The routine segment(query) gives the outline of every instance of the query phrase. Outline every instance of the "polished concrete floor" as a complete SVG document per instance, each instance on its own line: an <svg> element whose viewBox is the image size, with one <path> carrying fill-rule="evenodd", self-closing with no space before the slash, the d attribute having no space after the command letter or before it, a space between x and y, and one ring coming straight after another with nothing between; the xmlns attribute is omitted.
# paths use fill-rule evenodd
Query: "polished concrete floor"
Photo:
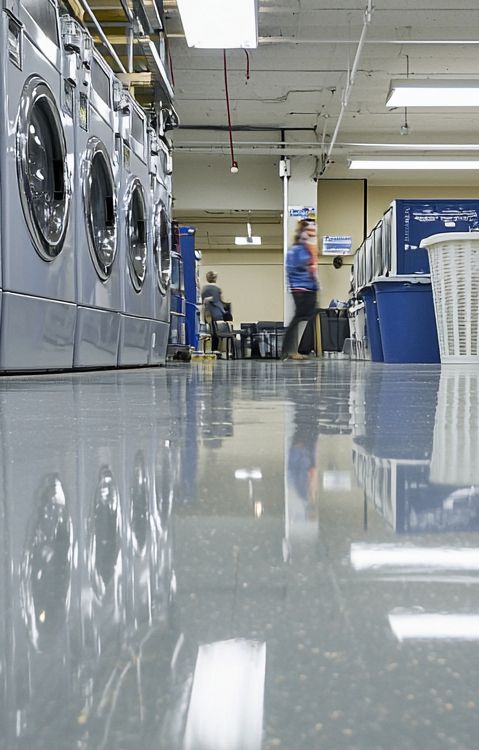
<svg viewBox="0 0 479 750"><path fill-rule="evenodd" d="M1 471L0 498L0 746L2 750L312 750L472 750L477 747L479 691L479 367L388 366L339 362L251 362L177 364L166 369L3 379L0 383Z"/></svg>

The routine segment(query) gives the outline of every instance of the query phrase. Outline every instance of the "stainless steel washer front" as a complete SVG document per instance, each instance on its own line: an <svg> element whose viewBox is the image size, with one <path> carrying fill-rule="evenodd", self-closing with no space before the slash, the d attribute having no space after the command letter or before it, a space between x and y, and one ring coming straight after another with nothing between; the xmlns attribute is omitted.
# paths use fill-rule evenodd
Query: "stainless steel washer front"
<svg viewBox="0 0 479 750"><path fill-rule="evenodd" d="M68 225L71 199L71 177L68 170L65 138L60 116L53 93L47 84L40 77L33 75L25 82L20 102L16 138L17 160L17 170L21 203L23 211L36 251L45 261L50 261L57 257L62 250Z"/></svg>
<svg viewBox="0 0 479 750"><path fill-rule="evenodd" d="M99 138L93 136L88 142L85 159L83 165L83 195L88 243L91 257L96 270L101 279L105 280L110 276L117 252L117 201L113 170L110 157L105 146Z"/></svg>

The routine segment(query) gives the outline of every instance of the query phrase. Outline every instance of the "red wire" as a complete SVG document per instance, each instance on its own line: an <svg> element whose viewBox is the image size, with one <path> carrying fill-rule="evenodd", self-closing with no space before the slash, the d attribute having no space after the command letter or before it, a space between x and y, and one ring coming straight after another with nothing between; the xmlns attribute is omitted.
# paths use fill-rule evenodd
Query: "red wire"
<svg viewBox="0 0 479 750"><path fill-rule="evenodd" d="M250 57L248 52L245 48L244 51L246 55L247 60L246 75L246 80L247 82L250 78Z"/></svg>
<svg viewBox="0 0 479 750"><path fill-rule="evenodd" d="M168 48L169 68L170 68L171 82L174 88L175 86L175 82L173 64L171 52Z"/></svg>
<svg viewBox="0 0 479 750"><path fill-rule="evenodd" d="M225 89L227 110L228 122L229 136L231 157L232 167L238 167L234 154L234 150L232 130L231 115L230 102L228 86L227 65L226 50L223 51L224 65L224 73Z"/></svg>

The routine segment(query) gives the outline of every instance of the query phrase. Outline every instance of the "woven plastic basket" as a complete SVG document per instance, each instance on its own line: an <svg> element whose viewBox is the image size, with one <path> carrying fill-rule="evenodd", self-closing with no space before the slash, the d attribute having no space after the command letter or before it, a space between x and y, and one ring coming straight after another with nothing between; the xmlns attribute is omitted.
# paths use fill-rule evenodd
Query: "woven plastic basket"
<svg viewBox="0 0 479 750"><path fill-rule="evenodd" d="M421 247L426 247L428 251L441 359L442 363L479 363L479 233L444 233L425 238L421 243Z"/></svg>
<svg viewBox="0 0 479 750"><path fill-rule="evenodd" d="M434 483L460 486L464 487L479 484L479 382L477 367L456 366L442 369L436 410L433 445L430 472L430 480Z"/></svg>

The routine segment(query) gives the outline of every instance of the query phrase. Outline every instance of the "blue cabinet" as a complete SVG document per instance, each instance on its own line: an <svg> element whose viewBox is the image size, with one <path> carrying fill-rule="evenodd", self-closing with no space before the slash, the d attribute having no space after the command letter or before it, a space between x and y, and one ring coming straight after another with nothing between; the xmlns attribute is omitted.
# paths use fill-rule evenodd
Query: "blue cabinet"
<svg viewBox="0 0 479 750"><path fill-rule="evenodd" d="M199 262L201 258L201 253L195 249L195 237L196 231L194 227L186 226L180 226L179 229L181 256L183 265L184 281L186 326L186 342L188 346L198 349L199 336L200 316L201 295L199 277Z"/></svg>

